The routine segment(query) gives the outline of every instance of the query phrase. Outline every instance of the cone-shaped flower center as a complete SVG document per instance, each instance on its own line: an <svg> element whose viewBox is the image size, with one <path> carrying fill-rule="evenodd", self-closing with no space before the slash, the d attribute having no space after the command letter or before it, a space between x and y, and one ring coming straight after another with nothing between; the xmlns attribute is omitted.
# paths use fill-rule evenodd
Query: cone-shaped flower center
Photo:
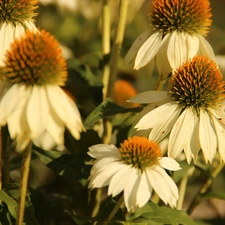
<svg viewBox="0 0 225 225"><path fill-rule="evenodd" d="M50 84L63 86L67 78L66 64L65 60L62 56L62 52L57 41L54 38L54 37L47 32L43 30L40 32L35 32L27 31L25 35L21 38L16 40L12 45L10 51L8 51L6 55L5 68L3 68L3 73L6 78L8 78L11 83L20 83L28 85L43 85Z"/></svg>
<svg viewBox="0 0 225 225"><path fill-rule="evenodd" d="M223 77L215 62L211 60L204 56L196 56L191 60L179 67L173 74L170 82L171 86L171 90L170 92L172 99L176 101L185 108L191 106L195 108L198 114L200 108L206 109L209 107L214 107L221 103L224 97L225 87L225 82L221 80Z"/></svg>
<svg viewBox="0 0 225 225"><path fill-rule="evenodd" d="M140 137L134 136L136 137L129 138L122 143L121 144L119 149L120 153L121 159L124 163L131 165L136 168L140 169L142 171L146 168L158 163L159 156L160 158L161 156L161 152L160 148L157 143L147 139L146 137Z"/></svg>
<svg viewBox="0 0 225 225"><path fill-rule="evenodd" d="M154 30L158 30L162 31L164 35L170 32L177 31L182 32L186 32L190 34L196 34L207 35L208 29L211 24L211 19L210 5L208 0L153 0L151 5L149 14L151 25Z"/></svg>
<svg viewBox="0 0 225 225"><path fill-rule="evenodd" d="M15 23L18 22L22 23L22 25L25 20L32 20L32 17L36 16L36 13L33 12L37 7L38 0L1 0L0 3L0 23L7 22Z"/></svg>

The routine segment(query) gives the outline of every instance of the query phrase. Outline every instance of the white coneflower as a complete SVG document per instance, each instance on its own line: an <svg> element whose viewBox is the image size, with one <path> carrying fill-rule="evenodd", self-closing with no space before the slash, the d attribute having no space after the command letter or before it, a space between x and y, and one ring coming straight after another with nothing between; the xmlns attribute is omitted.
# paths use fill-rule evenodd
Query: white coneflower
<svg viewBox="0 0 225 225"><path fill-rule="evenodd" d="M112 195L113 197L123 192L125 205L129 212L133 212L137 209L145 205L151 197L153 189L164 202L165 204L169 204L171 207L175 207L179 196L177 187L171 177L166 173L165 169L175 171L180 169L179 164L174 159L166 157L162 157L160 148L157 143L149 140L145 137L132 137L124 141L119 148L111 145L102 144L91 146L88 153L91 157L96 158L89 177L90 182L89 184L89 188L99 188L108 186L108 195Z"/></svg>
<svg viewBox="0 0 225 225"><path fill-rule="evenodd" d="M165 103L149 112L145 112L135 127L139 130L152 129L148 138L158 141L160 141L169 134L168 151L168 157L177 158L184 149L189 164L192 158L196 161L199 150L202 150L206 162L212 162L218 149L222 160L225 161L225 114L224 110L225 90L225 82L222 81L223 77L215 62L210 60L206 57L201 56L197 56L181 66L173 74L170 83L170 91L163 94L163 92L145 92L131 99L132 102L151 102L168 98Z"/></svg>
<svg viewBox="0 0 225 225"><path fill-rule="evenodd" d="M127 55L125 60L130 61L136 54L134 69L138 69L151 62L156 61L156 65L160 74L165 77L183 63L192 58L197 54L206 55L214 60L214 53L209 43L202 37L207 34L211 21L210 5L208 0L153 0L151 5L149 14L150 24L150 29L141 35L133 44Z"/></svg>
<svg viewBox="0 0 225 225"><path fill-rule="evenodd" d="M37 15L34 11L37 7L37 0L6 0L4 1L0 1L0 66L4 66L4 59L6 51L10 48L10 44L17 38L24 34L26 30L37 30L37 29L34 23L33 17Z"/></svg>
<svg viewBox="0 0 225 225"><path fill-rule="evenodd" d="M59 86L64 86L67 79L67 72L65 59L62 56L62 52L58 43L53 36L44 31L36 32L27 31L23 37L15 41L6 55L5 66L2 71L5 77L12 85L5 93L0 102L0 125L8 125L9 132L12 139L16 139L18 152L23 150L31 140L39 144L39 146L45 149L49 149L53 147L51 143L58 145L64 145L64 131L66 127L76 139L80 139L80 133L83 129L83 125L81 119L80 114L75 104L65 93Z"/></svg>

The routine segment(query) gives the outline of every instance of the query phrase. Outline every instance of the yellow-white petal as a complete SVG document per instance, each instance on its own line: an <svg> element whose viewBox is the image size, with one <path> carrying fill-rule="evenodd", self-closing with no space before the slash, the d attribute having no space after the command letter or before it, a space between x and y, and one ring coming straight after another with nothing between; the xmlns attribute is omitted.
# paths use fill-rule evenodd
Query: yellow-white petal
<svg viewBox="0 0 225 225"><path fill-rule="evenodd" d="M148 38L151 34L152 32L149 28L148 30L141 34L134 42L126 55L124 59L125 62L128 62L132 60L138 51L138 50L141 46Z"/></svg>
<svg viewBox="0 0 225 225"><path fill-rule="evenodd" d="M178 162L172 158L168 157L163 157L159 159L159 162L160 166L168 170L175 171L180 170L181 168L179 164L180 163L176 163Z"/></svg>
<svg viewBox="0 0 225 225"><path fill-rule="evenodd" d="M162 39L162 32L155 32L148 38L140 48L137 54L135 61L134 69L138 70L139 69L149 63L156 55L161 45Z"/></svg>
<svg viewBox="0 0 225 225"><path fill-rule="evenodd" d="M187 48L187 44L186 46L187 40L187 34L186 34L182 32L174 31L170 39L167 52L168 59L173 70L177 69L180 66L185 62L188 60L187 54L188 56Z"/></svg>
<svg viewBox="0 0 225 225"><path fill-rule="evenodd" d="M196 57L199 47L199 39L197 35L187 35L187 51L188 55L187 57L188 59L192 59L195 55Z"/></svg>
<svg viewBox="0 0 225 225"><path fill-rule="evenodd" d="M165 80L168 76L172 71L172 69L168 59L167 52L167 51L171 36L171 33L167 33L169 34L166 34L162 41L162 42L157 54L156 55L156 65L160 76L162 76Z"/></svg>
<svg viewBox="0 0 225 225"><path fill-rule="evenodd" d="M200 123L199 130L200 142L204 157L206 162L210 161L209 162L211 163L215 156L217 147L217 139L211 123L211 119L208 113L204 110L200 109Z"/></svg>
<svg viewBox="0 0 225 225"><path fill-rule="evenodd" d="M135 126L138 130L140 130L152 128L157 125L162 123L162 121L166 120L172 116L173 116L173 113L176 112L179 107L175 102L169 102L155 109L143 116L140 120Z"/></svg>
<svg viewBox="0 0 225 225"><path fill-rule="evenodd" d="M27 105L27 113L26 111L27 121L31 131L31 138L34 139L41 135L44 131L46 127L46 124L49 118L49 103L47 98L47 94L45 88L40 86L34 85L32 88L30 96Z"/></svg>

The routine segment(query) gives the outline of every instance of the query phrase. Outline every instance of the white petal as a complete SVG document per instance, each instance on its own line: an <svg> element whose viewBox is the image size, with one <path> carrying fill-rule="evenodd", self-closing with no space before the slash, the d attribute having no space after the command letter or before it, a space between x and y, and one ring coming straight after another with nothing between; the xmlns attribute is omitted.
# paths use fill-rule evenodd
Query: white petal
<svg viewBox="0 0 225 225"><path fill-rule="evenodd" d="M214 125L217 137L218 145L218 150L220 154L222 160L225 162L225 125L221 123L220 122L213 114L212 118Z"/></svg>
<svg viewBox="0 0 225 225"><path fill-rule="evenodd" d="M46 93L45 88L34 85L32 88L31 94L28 101L27 108L27 119L31 132L31 139L35 139L43 133L45 129L48 117L49 117L49 105Z"/></svg>
<svg viewBox="0 0 225 225"><path fill-rule="evenodd" d="M204 110L200 110L200 125L199 130L200 142L205 160L207 162L209 161L211 164L214 157L215 157L217 146L217 141L215 133L211 124L210 118L209 114L205 111Z"/></svg>
<svg viewBox="0 0 225 225"><path fill-rule="evenodd" d="M178 162L177 164L177 161L171 158L167 157L163 157L159 159L159 162L160 166L168 170L175 171L180 170L181 168L179 164Z"/></svg>
<svg viewBox="0 0 225 225"><path fill-rule="evenodd" d="M83 125L81 119L80 114L76 106L63 91L60 87L56 86L50 86L46 87L50 103L53 108L58 116L64 123L71 133L76 139L80 139L80 133L83 129Z"/></svg>
<svg viewBox="0 0 225 225"><path fill-rule="evenodd" d="M168 76L172 71L172 69L169 62L167 54L167 50L171 36L171 33L167 33L169 34L166 34L162 41L161 46L159 49L157 54L156 55L156 65L160 76L162 76L165 80Z"/></svg>
<svg viewBox="0 0 225 225"><path fill-rule="evenodd" d="M205 55L207 56L214 61L216 60L215 57L214 51L213 50L211 46L208 42L203 36L199 35L198 34L199 42L199 49L198 54L201 55Z"/></svg>
<svg viewBox="0 0 225 225"><path fill-rule="evenodd" d="M151 196L151 188L149 188L148 183L147 174L145 171L141 174L140 181L137 191L137 198L136 196L137 207L141 208L142 207L147 203Z"/></svg>
<svg viewBox="0 0 225 225"><path fill-rule="evenodd" d="M14 29L14 39L17 39L24 35L26 31L24 26L21 24L17 24Z"/></svg>
<svg viewBox="0 0 225 225"><path fill-rule="evenodd" d="M154 126L150 133L149 138L151 140L153 140L157 142L163 141L161 140L166 137L169 132L170 132L180 113L181 109L182 108L177 108L176 110L167 112L167 114L164 120L162 118L161 123L157 124L159 125Z"/></svg>
<svg viewBox="0 0 225 225"><path fill-rule="evenodd" d="M2 98L0 102L0 125L5 125L8 119L8 116L11 114L18 104L19 98L18 91L19 85L15 84L7 91L6 92Z"/></svg>
<svg viewBox="0 0 225 225"><path fill-rule="evenodd" d="M188 60L187 53L187 48L186 44L187 36L186 34L182 32L174 31L171 37L169 44L167 53L170 64L173 69L174 70L178 68L185 62Z"/></svg>
<svg viewBox="0 0 225 225"><path fill-rule="evenodd" d="M112 195L112 197L114 197L123 191L127 184L130 178L128 175L132 169L130 165L128 165L124 164L123 168L120 169L112 178L109 185L108 191L108 195Z"/></svg>
<svg viewBox="0 0 225 225"><path fill-rule="evenodd" d="M173 127L170 134L168 148L168 156L173 158L177 158L184 148L186 142L189 142L190 144L191 134L194 128L193 117L193 112L191 108L186 108L179 117ZM187 157L188 161L192 155L190 151L188 154L191 155Z"/></svg>
<svg viewBox="0 0 225 225"><path fill-rule="evenodd" d="M165 170L158 166L155 166L154 169L149 169L147 172L149 181L151 184L153 188L158 195L164 202L165 204L169 204L171 207L175 207L179 196L177 187L173 180L169 176L165 171Z"/></svg>
<svg viewBox="0 0 225 225"><path fill-rule="evenodd" d="M141 34L134 42L126 55L124 59L125 62L127 62L131 61L134 56L135 56L138 51L138 50L141 46L147 39L151 34L152 33L150 29L148 29L148 30Z"/></svg>
<svg viewBox="0 0 225 225"><path fill-rule="evenodd" d="M144 104L148 103L157 102L163 100L170 97L168 97L168 92L164 91L145 91L147 92L143 92L130 99L129 102L136 103Z"/></svg>
<svg viewBox="0 0 225 225"><path fill-rule="evenodd" d="M197 35L187 35L187 45L188 59L190 59L197 55L197 54L199 47L199 39Z"/></svg>
<svg viewBox="0 0 225 225"><path fill-rule="evenodd" d="M16 151L18 152L22 152L28 145L31 140L30 137L30 133L29 131L25 131L25 130L17 136L16 141Z"/></svg>
<svg viewBox="0 0 225 225"><path fill-rule="evenodd" d="M46 131L44 131L38 138L33 140L34 144L39 147L45 150L52 150L57 148L55 147L57 147L55 142L50 134Z"/></svg>
<svg viewBox="0 0 225 225"><path fill-rule="evenodd" d="M29 30L33 32L39 32L39 31L36 27L34 22L32 21L24 21L24 26Z"/></svg>
<svg viewBox="0 0 225 225"><path fill-rule="evenodd" d="M145 129L153 128L155 126L162 123L162 121L163 121L171 117L176 110L177 110L178 106L179 105L174 102L169 102L155 109L143 116L140 120L135 126L138 130Z"/></svg>
<svg viewBox="0 0 225 225"><path fill-rule="evenodd" d="M112 162L102 167L100 170L95 172L96 173L91 173L89 185L90 188L100 188L109 185L110 182L114 174L119 170L124 167L124 164L119 162Z"/></svg>
<svg viewBox="0 0 225 225"><path fill-rule="evenodd" d="M142 67L149 63L155 56L157 54L158 50L161 45L162 39L162 32L155 32L146 40L139 50L137 54L135 62L134 69L138 69L137 70Z"/></svg>
<svg viewBox="0 0 225 225"><path fill-rule="evenodd" d="M138 187L140 180L140 175L137 170L138 169L133 168L130 172L129 177L130 178L128 183L124 190L124 202L128 211L129 212L133 212L135 211L137 207L136 196Z"/></svg>
<svg viewBox="0 0 225 225"><path fill-rule="evenodd" d="M118 152L119 154L117 147L113 145L101 144L96 144L98 145L94 145L90 147L89 148L90 151L87 153L92 157L98 159L104 158L110 156L118 156Z"/></svg>
<svg viewBox="0 0 225 225"><path fill-rule="evenodd" d="M9 50L10 46L14 39L14 35L15 27L13 24L4 22L1 27L0 34L0 66L4 66L6 64L4 63L6 51Z"/></svg>
<svg viewBox="0 0 225 225"><path fill-rule="evenodd" d="M18 86L17 93L14 94L18 95L18 102L16 103L16 107L14 111L9 115L8 120L8 128L10 135L12 139L16 138L17 135L21 135L21 139L25 139L22 137L23 135L23 133L29 133L30 131L27 121L26 111L28 98L29 98L31 89L21 85L22 86Z"/></svg>

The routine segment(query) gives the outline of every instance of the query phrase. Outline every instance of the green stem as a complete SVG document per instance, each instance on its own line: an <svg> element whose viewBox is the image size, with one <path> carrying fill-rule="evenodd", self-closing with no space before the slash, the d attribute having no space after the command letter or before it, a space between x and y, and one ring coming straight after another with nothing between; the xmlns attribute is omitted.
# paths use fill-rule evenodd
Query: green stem
<svg viewBox="0 0 225 225"><path fill-rule="evenodd" d="M18 211L17 220L17 225L22 225L23 223L24 214L25 208L26 199L27 185L28 181L30 164L32 149L32 142L30 142L28 146L24 152L23 160L22 165L21 175L22 175L21 179L20 188L20 195Z"/></svg>
<svg viewBox="0 0 225 225"><path fill-rule="evenodd" d="M122 43L123 41L126 24L127 15L128 3L129 0L120 0L119 11L119 18L116 31L115 41L113 45L111 57L110 62L110 73L106 96L112 98L113 96L113 92L114 84L116 80L117 74L117 67L118 61L120 54Z"/></svg>
<svg viewBox="0 0 225 225"><path fill-rule="evenodd" d="M102 225L106 225L110 222L117 212L123 203L124 201L123 195L122 194L119 200L114 208L106 219L103 223Z"/></svg>
<svg viewBox="0 0 225 225"><path fill-rule="evenodd" d="M220 163L212 173L212 176L208 178L208 180L206 181L198 192L197 194L192 201L187 211L188 214L190 215L194 209L196 205L198 205L200 201L200 195L205 193L208 189L212 183L214 179L215 179L222 169L223 169L224 165L223 163Z"/></svg>
<svg viewBox="0 0 225 225"><path fill-rule="evenodd" d="M186 191L187 184L189 175L189 171L192 170L192 166L185 174L182 179L179 186L179 197L177 205L177 210L182 210L182 208L183 204Z"/></svg>
<svg viewBox="0 0 225 225"><path fill-rule="evenodd" d="M104 64L103 67L103 86L104 84L103 93L103 100L107 99L106 98L108 83L109 82L110 70L108 62L105 62L105 58L109 55L110 51L110 33L111 35L110 28L110 11L109 0L103 0L102 19L102 25L103 29L102 34L102 47Z"/></svg>

